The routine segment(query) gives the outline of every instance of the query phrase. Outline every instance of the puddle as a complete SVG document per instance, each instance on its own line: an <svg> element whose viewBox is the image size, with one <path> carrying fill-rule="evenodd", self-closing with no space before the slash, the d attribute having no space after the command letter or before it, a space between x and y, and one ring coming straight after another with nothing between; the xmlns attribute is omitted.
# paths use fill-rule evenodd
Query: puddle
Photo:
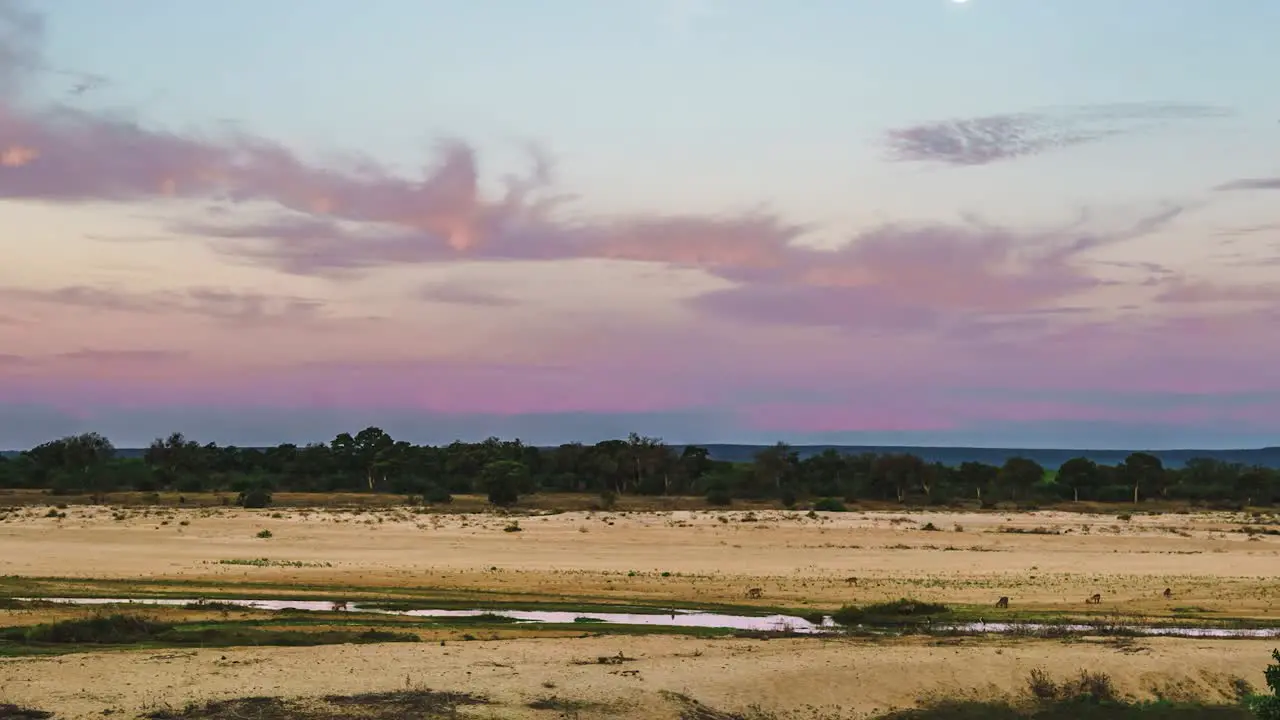
<svg viewBox="0 0 1280 720"><path fill-rule="evenodd" d="M499 610L479 609L467 610L427 609L403 610L385 610L350 602L342 611L431 618L454 618L493 615L508 617L519 623L581 624L585 627L595 624L613 624L737 629L741 630L810 633L830 631L836 627L828 616L821 624L815 624L803 618L783 615L748 616L675 610L668 614ZM334 611L333 603L326 601L298 600L252 600L219 598L209 601L252 609L279 611L283 610ZM196 599L56 598L14 598L21 600L37 600L78 605L110 605L121 604L179 606L195 603ZM592 622L580 622L581 617Z"/></svg>
<svg viewBox="0 0 1280 720"><path fill-rule="evenodd" d="M586 628L595 623L640 626L664 626L710 628L813 634L835 632L838 628L828 615L818 625L800 617L783 615L749 616L677 610L667 614L493 610L484 609L464 610L433 609L389 610L369 607L351 601L342 611L431 618L452 618L494 615L510 618L518 623L582 624ZM971 634L1034 634L1055 632L1106 633L1107 624L1091 625L1083 624L935 623L930 626L932 632L947 631ZM1124 632L1137 635L1200 638L1280 638L1280 628L1227 628L1144 625L1118 625ZM334 611L333 602L309 600L273 600L218 599L209 601L252 609L276 611L287 610ZM14 598L78 605L147 605L180 606L196 603L198 599L56 598Z"/></svg>

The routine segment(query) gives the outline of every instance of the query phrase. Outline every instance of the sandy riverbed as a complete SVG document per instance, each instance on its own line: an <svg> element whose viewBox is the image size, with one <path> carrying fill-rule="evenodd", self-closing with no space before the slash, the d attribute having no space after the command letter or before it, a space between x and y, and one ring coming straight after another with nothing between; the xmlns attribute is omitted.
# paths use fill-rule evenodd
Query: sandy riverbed
<svg viewBox="0 0 1280 720"><path fill-rule="evenodd" d="M928 693L993 696L1024 691L1028 669L1041 666L1062 677L1086 668L1111 674L1122 693L1231 699L1235 677L1259 685L1271 644L1252 641L1144 640L1131 644L972 640L947 644L916 640L869 644L845 640L710 640L675 637L612 638L532 639L429 644L102 653L42 659L0 660L3 690L10 699L75 717L100 716L105 708L128 714L167 704L181 706L188 701L258 695L291 697L392 690L410 685L483 694L502 705L479 711L489 717L553 716L524 707L531 701L552 696L610 704L607 715L674 718L677 708L663 700L660 691L681 693L719 709L740 710L750 705L805 716L814 705L850 718L912 704ZM622 653L636 660L618 665L595 664L596 657Z"/></svg>
<svg viewBox="0 0 1280 720"><path fill-rule="evenodd" d="M1277 612L1280 537L1236 532L1250 519L1228 514L1117 516L1048 512L1013 514L913 513L844 513L809 519L800 513L756 512L751 520L743 513L570 513L518 519L522 532L503 532L512 520L491 515L418 515L403 509L349 513L330 511L157 510L120 513L107 508L71 507L63 519L45 517L48 507L9 513L0 524L0 575L287 582L332 585L451 588L655 599L742 602L747 588L761 587L763 604L822 607L903 596L957 603L987 603L1007 594L1015 607L1082 608L1086 596L1101 592L1104 609L1156 613L1187 606L1237 615L1271 616ZM255 558L302 563L304 567L226 565L219 561ZM1159 596L1167 586L1175 595L1170 601ZM261 529L271 531L270 539L254 537ZM1010 533L1008 529L1060 534Z"/></svg>
<svg viewBox="0 0 1280 720"><path fill-rule="evenodd" d="M0 575L94 579L184 579L225 591L247 581L301 583L330 588L417 588L523 594L744 603L747 588L763 588L760 604L815 609L908 596L951 603L986 603L1007 594L1015 608L1085 609L1084 597L1099 591L1103 610L1166 615L1178 608L1233 615L1276 616L1280 537L1237 532L1261 519L1232 514L1090 515L1067 513L843 513L813 518L786 512L563 513L537 517L419 514L407 508L346 512L331 509L299 510L65 508L64 518L50 517L47 506L8 511L0 522ZM712 706L735 710L756 703L781 712L818 704L864 714L913 703L924 693L1020 691L1034 665L1064 674L1087 668L1109 672L1126 692L1228 696L1237 676L1258 685L1274 641L1145 639L1124 643L1060 642L1006 638L957 641L745 640L617 636L354 646L103 653L0 661L0 695L75 717L204 699L259 694L292 696L402 688L407 684L487 694L504 705L493 716L538 714L523 704L550 695L610 703L614 716L673 717L677 711L658 691L682 692ZM620 651L638 660L615 667L589 662ZM267 557L276 563L260 567L219 562ZM504 531L515 520L521 531Z"/></svg>

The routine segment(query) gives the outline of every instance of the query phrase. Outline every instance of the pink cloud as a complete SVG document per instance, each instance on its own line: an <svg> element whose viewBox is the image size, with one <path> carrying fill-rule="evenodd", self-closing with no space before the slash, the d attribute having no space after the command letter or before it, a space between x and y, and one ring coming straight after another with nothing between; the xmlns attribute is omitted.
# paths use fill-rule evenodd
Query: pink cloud
<svg viewBox="0 0 1280 720"><path fill-rule="evenodd" d="M1119 269L1148 276L1127 284L1157 295L1152 307L1091 307L1085 295L1124 284L1102 278L1088 254L1170 229L1184 211L1177 205L1115 225L1081 222L1066 227L1012 228L974 221L888 224L854 233L833 250L803 244L811 225L764 212L577 217L555 186L552 161L534 151L529 171L487 194L476 149L460 141L445 142L417 177L405 177L367 159L327 165L307 161L279 143L247 133L181 134L57 104L35 104L25 87L40 66L39 21L0 4L0 198L71 204L92 202L142 203L169 196L209 200L217 211L184 219L171 229L196 236L227 257L303 276L371 276L380 269L462 261L606 259L698 269L729 286L688 300L678 326L653 326L629 317L607 317L558 334L538 347L548 363L330 362L271 367L249 340L231 369L179 351L129 349L139 338L120 338L118 345L51 354L13 352L32 325L13 315L3 329L7 355L0 356L0 401L154 406L384 408L448 413L643 412L731 407L750 426L777 431L945 431L968 423L1117 420L1139 423L1212 423L1223 418L1270 423L1276 414L1257 408L1159 410L1026 397L1038 392L1244 393L1280 390L1280 293L1270 286L1224 285L1184 278L1155 263L1131 263ZM149 293L111 286L70 285L51 289L0 287L0 301L58 308L69 317L91 311L214 319L229 327L303 328L318 348L346 341L323 299L202 287ZM893 137L908 155L955 164L979 164L1097 138L1091 134L1017 136L1029 119L1014 117L904 129ZM513 302L485 288L446 282L417 287L404 302L443 302L501 309ZM1198 116L1207 109L1150 106L1125 117L1155 119ZM405 324L399 343L433 349L450 341ZM533 352L510 337L494 336L493 345L514 357ZM954 393L991 388L1004 392L990 399ZM1248 311L1207 315L1219 301ZM259 215L260 203L274 204L274 214Z"/></svg>

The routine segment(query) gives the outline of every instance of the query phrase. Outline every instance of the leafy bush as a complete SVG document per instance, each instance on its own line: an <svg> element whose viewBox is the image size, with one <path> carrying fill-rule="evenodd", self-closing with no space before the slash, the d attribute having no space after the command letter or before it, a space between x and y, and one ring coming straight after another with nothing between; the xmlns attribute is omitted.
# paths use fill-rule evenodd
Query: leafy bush
<svg viewBox="0 0 1280 720"><path fill-rule="evenodd" d="M780 500L785 508L790 509L796 505L798 498L796 490L793 488L788 487L783 489L780 494Z"/></svg>
<svg viewBox="0 0 1280 720"><path fill-rule="evenodd" d="M848 604L832 614L833 621L841 625L852 625L861 623L876 624L889 624L921 617L928 617L947 614L951 609L945 605L903 598L895 601L873 604L861 607Z"/></svg>
<svg viewBox="0 0 1280 720"><path fill-rule="evenodd" d="M602 509L607 510L611 510L615 508L618 500L618 493L612 489L606 488L600 492L600 504Z"/></svg>
<svg viewBox="0 0 1280 720"><path fill-rule="evenodd" d="M847 508L843 502L835 498L823 498L814 503L813 509L816 511L829 512L846 512Z"/></svg>
<svg viewBox="0 0 1280 720"><path fill-rule="evenodd" d="M732 495L728 488L723 486L715 486L708 489L706 496L706 501L708 505L723 507L731 506L733 501Z"/></svg>
<svg viewBox="0 0 1280 720"><path fill-rule="evenodd" d="M137 616L122 614L111 614L25 627L9 628L0 633L0 640L22 643L49 644L128 644L148 640L172 629L172 625L156 622Z"/></svg>
<svg viewBox="0 0 1280 720"><path fill-rule="evenodd" d="M1276 662L1268 665L1264 673L1266 683L1271 692L1269 695L1258 694L1247 698L1246 704L1253 713L1261 720L1280 720L1280 649L1273 650L1272 657Z"/></svg>
<svg viewBox="0 0 1280 720"><path fill-rule="evenodd" d="M423 493L423 502L430 504L448 504L452 502L453 498L448 488L434 483L428 483L425 487Z"/></svg>
<svg viewBox="0 0 1280 720"><path fill-rule="evenodd" d="M259 486L240 491L235 504L247 509L259 509L269 507L272 501L272 495L269 489Z"/></svg>

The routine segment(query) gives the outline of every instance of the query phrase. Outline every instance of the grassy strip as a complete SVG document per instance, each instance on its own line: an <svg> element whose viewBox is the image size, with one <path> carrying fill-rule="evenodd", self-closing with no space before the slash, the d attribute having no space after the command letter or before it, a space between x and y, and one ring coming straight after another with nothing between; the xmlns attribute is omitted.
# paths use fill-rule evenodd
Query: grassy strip
<svg viewBox="0 0 1280 720"><path fill-rule="evenodd" d="M243 720L248 717L263 720L334 720L357 717L369 720L401 720L405 718L458 718L460 707L491 704L486 698L472 694L436 692L424 688L382 693L370 693L348 696L332 695L304 701L264 697L244 698L189 704L185 707L159 710L143 716L147 720Z"/></svg>
<svg viewBox="0 0 1280 720"><path fill-rule="evenodd" d="M177 624L157 621L135 615L111 614L0 630L0 655L47 654L99 646L141 648L178 647L289 646L307 646L354 643L415 642L419 640L418 634L369 628L365 630L328 630L266 629L247 624Z"/></svg>
<svg viewBox="0 0 1280 720"><path fill-rule="evenodd" d="M549 595L498 590L457 590L426 587L399 588L258 582L236 582L233 588L221 589L217 583L206 581L164 579L138 580L8 576L0 579L0 595L15 596L84 598L105 597L165 599L199 596L208 599L278 600L289 599L327 601L342 600L370 605L387 603L396 604L398 609L438 609L560 611L577 613L610 612L667 615L672 609L760 617L776 614L801 615L814 613L812 609L675 601L653 604L620 603L614 598L593 595L581 596ZM495 599L494 595L521 599Z"/></svg>

